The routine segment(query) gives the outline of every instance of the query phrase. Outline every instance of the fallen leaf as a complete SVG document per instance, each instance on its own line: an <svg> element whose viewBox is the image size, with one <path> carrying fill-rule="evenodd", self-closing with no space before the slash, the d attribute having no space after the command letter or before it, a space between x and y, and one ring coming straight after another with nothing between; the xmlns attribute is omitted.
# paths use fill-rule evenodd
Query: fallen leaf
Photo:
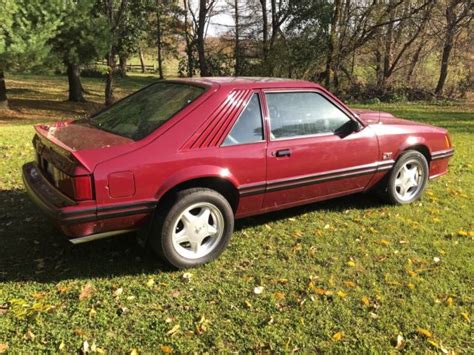
<svg viewBox="0 0 474 355"><path fill-rule="evenodd" d="M155 283L154 279L151 278L147 281L146 286L149 287L153 287Z"/></svg>
<svg viewBox="0 0 474 355"><path fill-rule="evenodd" d="M350 267L355 267L356 265L354 261L352 260L351 260L347 262L347 265Z"/></svg>
<svg viewBox="0 0 474 355"><path fill-rule="evenodd" d="M345 298L347 297L347 293L344 292L340 290L340 291L337 292L337 296L339 296L339 297L344 299Z"/></svg>
<svg viewBox="0 0 474 355"><path fill-rule="evenodd" d="M275 299L279 301L283 300L285 298L285 294L282 292L275 292L274 295Z"/></svg>
<svg viewBox="0 0 474 355"><path fill-rule="evenodd" d="M59 346L58 349L60 352L64 351L66 347L64 341L62 341Z"/></svg>
<svg viewBox="0 0 474 355"><path fill-rule="evenodd" d="M252 308L252 304L247 300L245 300L244 303L247 308L250 309Z"/></svg>
<svg viewBox="0 0 474 355"><path fill-rule="evenodd" d="M448 306L452 306L454 303L453 299L452 297L448 297L446 301L448 305Z"/></svg>
<svg viewBox="0 0 474 355"><path fill-rule="evenodd" d="M94 291L93 285L91 283L87 283L82 289L80 294L79 296L79 300L82 301L90 298L92 295Z"/></svg>
<svg viewBox="0 0 474 355"><path fill-rule="evenodd" d="M347 287L354 288L356 287L356 285L353 281L347 280L345 281L344 282L344 283Z"/></svg>
<svg viewBox="0 0 474 355"><path fill-rule="evenodd" d="M389 241L384 239L380 239L378 242L379 244L385 246L389 246L390 244L390 242Z"/></svg>
<svg viewBox="0 0 474 355"><path fill-rule="evenodd" d="M120 296L120 294L121 296L123 292L123 288L121 287L117 289L113 292L113 297L115 298L119 298Z"/></svg>
<svg viewBox="0 0 474 355"><path fill-rule="evenodd" d="M191 281L192 275L191 273L187 272L188 273L184 273L181 278L183 282L188 283Z"/></svg>
<svg viewBox="0 0 474 355"><path fill-rule="evenodd" d="M258 286L253 289L254 294L258 295L263 293L264 287L262 286Z"/></svg>
<svg viewBox="0 0 474 355"><path fill-rule="evenodd" d="M170 346L164 345L160 345L160 350L165 353L172 353L173 351L173 350Z"/></svg>
<svg viewBox="0 0 474 355"><path fill-rule="evenodd" d="M176 290L172 292L171 295L172 297L176 298L180 296L180 291L178 290Z"/></svg>
<svg viewBox="0 0 474 355"><path fill-rule="evenodd" d="M462 312L461 314L465 320L465 321L470 322L470 318L468 313L466 312Z"/></svg>
<svg viewBox="0 0 474 355"><path fill-rule="evenodd" d="M175 326L166 333L166 335L168 335L172 336L178 332L180 328L180 326L181 325L177 324Z"/></svg>
<svg viewBox="0 0 474 355"><path fill-rule="evenodd" d="M0 354L3 354L7 352L9 348L8 344L6 344L0 343Z"/></svg>
<svg viewBox="0 0 474 355"><path fill-rule="evenodd" d="M340 331L336 333L332 336L332 340L335 341L339 341L343 339L345 335L346 334L342 331Z"/></svg>
<svg viewBox="0 0 474 355"><path fill-rule="evenodd" d="M400 334L399 334L396 339L395 349L397 350L401 350L405 347L406 343L402 335Z"/></svg>
<svg viewBox="0 0 474 355"><path fill-rule="evenodd" d="M442 353L447 354L450 352L440 344L439 344L436 342L432 340L428 340L428 343L434 347L442 352Z"/></svg>
<svg viewBox="0 0 474 355"><path fill-rule="evenodd" d="M81 349L84 354L88 353L90 351L90 347L88 342L86 339L83 343L83 345Z"/></svg>
<svg viewBox="0 0 474 355"><path fill-rule="evenodd" d="M130 355L138 355L139 353L136 349L132 349L130 353Z"/></svg>
<svg viewBox="0 0 474 355"><path fill-rule="evenodd" d="M368 306L370 303L369 298L367 296L363 296L361 299L362 304L366 306Z"/></svg>
<svg viewBox="0 0 474 355"><path fill-rule="evenodd" d="M417 328L416 331L418 334L423 336L427 338L431 338L432 337L432 333L426 329L422 328Z"/></svg>
<svg viewBox="0 0 474 355"><path fill-rule="evenodd" d="M24 336L25 339L27 340L34 341L35 337L36 338L35 334L30 330L32 329L28 329L25 335Z"/></svg>

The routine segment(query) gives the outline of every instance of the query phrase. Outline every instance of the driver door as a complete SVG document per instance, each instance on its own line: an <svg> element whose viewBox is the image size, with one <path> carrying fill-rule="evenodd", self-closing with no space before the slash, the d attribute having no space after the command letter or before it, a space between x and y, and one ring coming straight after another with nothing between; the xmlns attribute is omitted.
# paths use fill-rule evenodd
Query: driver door
<svg viewBox="0 0 474 355"><path fill-rule="evenodd" d="M266 104L269 138L266 157L267 161L267 187L264 199L264 208L271 209L324 199L364 190L375 172L379 153L377 138L369 126L356 131L354 120L347 111L322 92L315 90L304 91L298 90L273 91L266 91L264 96Z"/></svg>

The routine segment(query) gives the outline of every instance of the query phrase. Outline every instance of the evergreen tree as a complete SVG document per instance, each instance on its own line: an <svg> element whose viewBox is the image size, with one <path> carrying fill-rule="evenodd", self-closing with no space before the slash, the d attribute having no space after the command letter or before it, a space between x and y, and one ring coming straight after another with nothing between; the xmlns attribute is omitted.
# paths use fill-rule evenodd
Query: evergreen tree
<svg viewBox="0 0 474 355"><path fill-rule="evenodd" d="M41 0L0 0L0 107L8 108L6 85L4 78L6 69L17 68L27 69L43 63L50 53L51 47L48 42L57 32L58 27L61 25L61 14L65 4L60 0L51 0L46 2Z"/></svg>
<svg viewBox="0 0 474 355"><path fill-rule="evenodd" d="M69 86L69 101L80 102L85 102L80 77L80 66L105 55L110 38L107 22L105 17L99 13L94 12L95 0L88 0L74 1L67 2L67 7L63 13L64 19L62 24L58 29L58 34L49 42L53 45L54 54L61 58L67 70Z"/></svg>

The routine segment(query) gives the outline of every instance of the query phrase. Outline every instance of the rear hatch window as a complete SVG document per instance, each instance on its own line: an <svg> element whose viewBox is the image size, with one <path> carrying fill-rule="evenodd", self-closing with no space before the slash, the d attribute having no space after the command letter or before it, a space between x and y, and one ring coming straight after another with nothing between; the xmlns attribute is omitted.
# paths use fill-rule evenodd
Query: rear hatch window
<svg viewBox="0 0 474 355"><path fill-rule="evenodd" d="M151 133L200 96L206 90L202 87L184 83L168 82L161 82L151 85L121 100L105 110L90 118L89 123L96 128L136 140L142 139Z"/></svg>

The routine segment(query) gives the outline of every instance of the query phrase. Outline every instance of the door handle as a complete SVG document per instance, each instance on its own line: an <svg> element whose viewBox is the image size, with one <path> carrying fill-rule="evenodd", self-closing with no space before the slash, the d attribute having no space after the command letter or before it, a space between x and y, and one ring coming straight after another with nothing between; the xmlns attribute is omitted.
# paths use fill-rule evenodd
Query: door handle
<svg viewBox="0 0 474 355"><path fill-rule="evenodd" d="M278 150L272 154L278 158L281 157L289 157L291 156L291 152L290 149L284 149L280 150Z"/></svg>

